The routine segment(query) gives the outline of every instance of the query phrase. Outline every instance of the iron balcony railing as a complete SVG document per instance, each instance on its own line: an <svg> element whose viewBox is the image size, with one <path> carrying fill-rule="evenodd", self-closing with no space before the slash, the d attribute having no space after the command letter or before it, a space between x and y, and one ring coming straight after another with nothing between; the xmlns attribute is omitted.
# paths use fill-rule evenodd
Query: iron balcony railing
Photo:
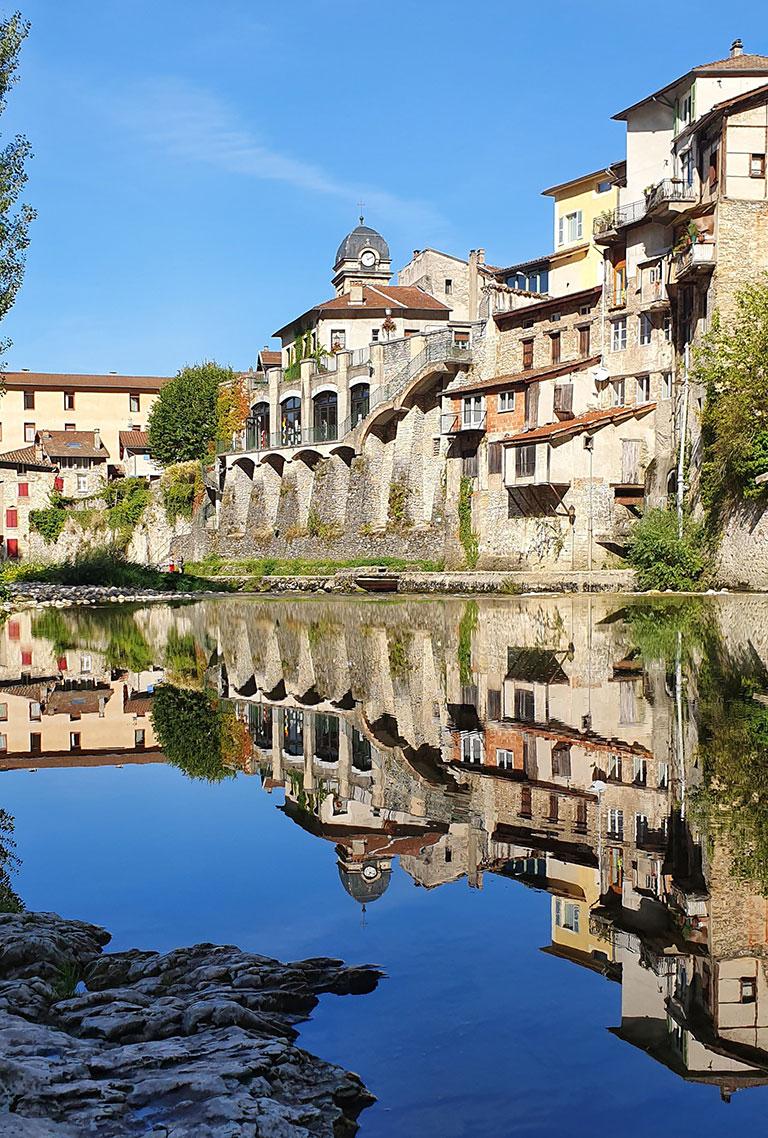
<svg viewBox="0 0 768 1138"><path fill-rule="evenodd" d="M646 206L647 212L651 212L660 205L666 202L696 202L697 195L693 187L684 185L681 180L673 179L664 179L654 186L646 195Z"/></svg>
<svg viewBox="0 0 768 1138"><path fill-rule="evenodd" d="M593 223L593 235L597 237L607 234L641 219L646 214L646 200L637 201L618 206L613 210L607 211L596 218Z"/></svg>

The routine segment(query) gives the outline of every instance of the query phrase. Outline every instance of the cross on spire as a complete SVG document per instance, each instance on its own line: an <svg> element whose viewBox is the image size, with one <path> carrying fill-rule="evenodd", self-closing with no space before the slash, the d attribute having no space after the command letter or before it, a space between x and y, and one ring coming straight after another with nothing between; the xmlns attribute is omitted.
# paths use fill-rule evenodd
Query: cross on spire
<svg viewBox="0 0 768 1138"><path fill-rule="evenodd" d="M365 203L362 199L357 203L360 210L360 214L359 219L361 226L364 222L364 212L363 214Z"/></svg>

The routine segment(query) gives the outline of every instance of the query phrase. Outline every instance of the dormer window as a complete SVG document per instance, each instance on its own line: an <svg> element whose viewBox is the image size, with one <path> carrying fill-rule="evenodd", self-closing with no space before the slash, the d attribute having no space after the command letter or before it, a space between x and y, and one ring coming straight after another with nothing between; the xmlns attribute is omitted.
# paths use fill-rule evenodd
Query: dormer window
<svg viewBox="0 0 768 1138"><path fill-rule="evenodd" d="M679 128L682 129L693 121L693 87L679 100Z"/></svg>

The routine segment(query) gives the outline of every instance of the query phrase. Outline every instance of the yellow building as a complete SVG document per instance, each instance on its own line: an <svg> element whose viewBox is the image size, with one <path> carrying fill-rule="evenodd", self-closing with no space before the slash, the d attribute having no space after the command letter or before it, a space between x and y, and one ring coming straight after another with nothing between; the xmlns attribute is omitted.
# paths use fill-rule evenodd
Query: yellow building
<svg viewBox="0 0 768 1138"><path fill-rule="evenodd" d="M551 187L541 192L554 200L554 251L550 258L548 291L552 297L580 291L602 283L602 250L593 242L593 227L595 219L608 212L613 212L618 204L618 187L624 182L626 163L618 162L604 168Z"/></svg>
<svg viewBox="0 0 768 1138"><path fill-rule="evenodd" d="M110 465L117 465L121 458L120 433L146 430L149 412L158 393L169 377L152 376L92 375L45 373L19 371L3 373L4 392L0 422L0 450L19 449L34 443L36 433L42 431L98 431L109 456Z"/></svg>

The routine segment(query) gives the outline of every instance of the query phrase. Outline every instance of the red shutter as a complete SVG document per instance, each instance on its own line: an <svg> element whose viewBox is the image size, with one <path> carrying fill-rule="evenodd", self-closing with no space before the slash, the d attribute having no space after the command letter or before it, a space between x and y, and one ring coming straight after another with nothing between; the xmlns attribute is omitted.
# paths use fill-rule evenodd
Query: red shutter
<svg viewBox="0 0 768 1138"><path fill-rule="evenodd" d="M28 482L19 482L18 485L18 497L28 497L29 495Z"/></svg>
<svg viewBox="0 0 768 1138"><path fill-rule="evenodd" d="M54 477L54 491L63 491L64 487L64 482L63 477L59 476Z"/></svg>
<svg viewBox="0 0 768 1138"><path fill-rule="evenodd" d="M7 626L8 630L8 636L10 640L18 640L20 636L20 622L17 620L10 620Z"/></svg>
<svg viewBox="0 0 768 1138"><path fill-rule="evenodd" d="M6 528L17 528L18 524L17 511L15 508L8 508L6 511ZM10 549L9 551L9 557L10 555ZM10 539L9 544L10 546Z"/></svg>
<svg viewBox="0 0 768 1138"><path fill-rule="evenodd" d="M18 559L19 554L18 545L18 540L15 538L8 538L6 543L8 559Z"/></svg>
<svg viewBox="0 0 768 1138"><path fill-rule="evenodd" d="M57 667L59 671L63 672L67 670L67 659L66 655L63 655L58 658L57 663Z"/></svg>
<svg viewBox="0 0 768 1138"><path fill-rule="evenodd" d="M22 666L31 666L32 662L32 651L27 649L28 650L22 650L21 655L21 660Z"/></svg>

